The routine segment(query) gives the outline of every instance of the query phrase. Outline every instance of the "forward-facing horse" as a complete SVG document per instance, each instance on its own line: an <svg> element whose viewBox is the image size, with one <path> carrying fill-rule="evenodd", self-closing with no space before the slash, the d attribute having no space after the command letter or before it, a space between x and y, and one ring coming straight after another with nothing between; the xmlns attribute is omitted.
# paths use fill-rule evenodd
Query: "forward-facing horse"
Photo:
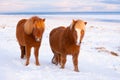
<svg viewBox="0 0 120 80"><path fill-rule="evenodd" d="M36 16L34 16L29 19L23 19L18 22L16 30L16 37L20 46L21 52L21 58L24 58L26 55L26 67L29 63L29 61L31 53L31 48L34 47L34 53L36 61L36 65L40 65L39 62L38 55L39 57L39 48L41 44L42 36L44 31L45 25L45 19L42 19Z"/></svg>
<svg viewBox="0 0 120 80"><path fill-rule="evenodd" d="M84 36L85 32L85 25L88 23L81 20L73 20L72 24L69 26L65 28L64 26L61 26L52 30L50 33L49 40L51 48L52 52L53 50L54 55L52 59L52 63L58 65L56 64L60 64L62 69L63 68L65 67L66 60L66 56L68 55L72 55L73 59L74 69L74 71L79 72L78 65L78 57L80 50L80 45Z"/></svg>

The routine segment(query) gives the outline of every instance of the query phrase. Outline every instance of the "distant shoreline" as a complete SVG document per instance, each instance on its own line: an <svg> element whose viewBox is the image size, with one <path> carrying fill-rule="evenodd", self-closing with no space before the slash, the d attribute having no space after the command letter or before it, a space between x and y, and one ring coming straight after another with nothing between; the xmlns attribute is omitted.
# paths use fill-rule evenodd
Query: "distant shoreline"
<svg viewBox="0 0 120 80"><path fill-rule="evenodd" d="M120 12L0 12L0 15L120 15Z"/></svg>

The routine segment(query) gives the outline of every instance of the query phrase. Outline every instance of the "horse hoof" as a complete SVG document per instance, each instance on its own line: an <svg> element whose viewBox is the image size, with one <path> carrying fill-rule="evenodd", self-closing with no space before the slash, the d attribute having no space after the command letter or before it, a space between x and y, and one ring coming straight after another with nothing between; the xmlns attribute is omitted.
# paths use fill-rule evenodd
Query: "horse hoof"
<svg viewBox="0 0 120 80"><path fill-rule="evenodd" d="M53 64L58 65L58 62L54 61L52 61Z"/></svg>
<svg viewBox="0 0 120 80"><path fill-rule="evenodd" d="M24 57L21 57L21 59L26 59L25 55Z"/></svg>
<svg viewBox="0 0 120 80"><path fill-rule="evenodd" d="M21 59L24 59L24 56L21 56Z"/></svg>
<svg viewBox="0 0 120 80"><path fill-rule="evenodd" d="M64 69L64 67L62 66L59 68Z"/></svg>
<svg viewBox="0 0 120 80"><path fill-rule="evenodd" d="M29 64L30 63L26 63L25 66L28 66Z"/></svg>
<svg viewBox="0 0 120 80"><path fill-rule="evenodd" d="M58 65L58 62L56 62L55 65Z"/></svg>
<svg viewBox="0 0 120 80"><path fill-rule="evenodd" d="M77 69L74 69L75 72L81 72Z"/></svg>
<svg viewBox="0 0 120 80"><path fill-rule="evenodd" d="M38 63L36 63L36 66L40 66L40 64Z"/></svg>
<svg viewBox="0 0 120 80"><path fill-rule="evenodd" d="M30 64L25 64L25 66L28 66Z"/></svg>

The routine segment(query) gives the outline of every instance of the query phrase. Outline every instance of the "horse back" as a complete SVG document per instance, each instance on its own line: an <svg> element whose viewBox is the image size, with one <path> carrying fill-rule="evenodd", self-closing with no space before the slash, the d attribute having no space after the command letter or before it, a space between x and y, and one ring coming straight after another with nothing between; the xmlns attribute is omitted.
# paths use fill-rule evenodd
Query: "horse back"
<svg viewBox="0 0 120 80"><path fill-rule="evenodd" d="M59 51L60 49L60 45L62 41L60 40L62 40L62 36L64 32L64 31L66 28L62 26L57 28L56 28L51 31L50 34L49 41L50 39L49 43L50 41L50 45L52 49L52 50Z"/></svg>
<svg viewBox="0 0 120 80"><path fill-rule="evenodd" d="M50 32L50 36L57 35L60 33L62 33L65 29L66 28L62 26L54 29Z"/></svg>

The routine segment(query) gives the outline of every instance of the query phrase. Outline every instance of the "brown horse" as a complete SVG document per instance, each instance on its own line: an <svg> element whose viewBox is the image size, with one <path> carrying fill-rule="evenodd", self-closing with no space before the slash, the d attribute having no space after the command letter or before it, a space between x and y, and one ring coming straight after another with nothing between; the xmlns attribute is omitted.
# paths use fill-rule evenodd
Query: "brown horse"
<svg viewBox="0 0 120 80"><path fill-rule="evenodd" d="M50 32L50 36L49 39L52 52L53 50L54 55L52 59L52 63L58 65L56 64L60 64L62 69L63 68L65 67L66 60L66 56L68 55L72 55L73 59L74 69L74 71L79 72L78 65L78 57L80 49L80 45L82 40L84 36L85 30L85 25L88 23L81 20L73 20L72 24L66 28L62 26L59 27L54 29Z"/></svg>
<svg viewBox="0 0 120 80"><path fill-rule="evenodd" d="M45 26L44 21L45 23L45 19L42 19L36 16L34 16L29 19L23 19L18 22L16 30L16 37L20 46L21 52L21 58L24 58L26 55L27 60L26 61L26 67L29 63L29 61L31 53L31 48L34 47L34 53L36 61L36 65L40 65L39 62L38 58L39 54L39 48L41 44L41 41Z"/></svg>

